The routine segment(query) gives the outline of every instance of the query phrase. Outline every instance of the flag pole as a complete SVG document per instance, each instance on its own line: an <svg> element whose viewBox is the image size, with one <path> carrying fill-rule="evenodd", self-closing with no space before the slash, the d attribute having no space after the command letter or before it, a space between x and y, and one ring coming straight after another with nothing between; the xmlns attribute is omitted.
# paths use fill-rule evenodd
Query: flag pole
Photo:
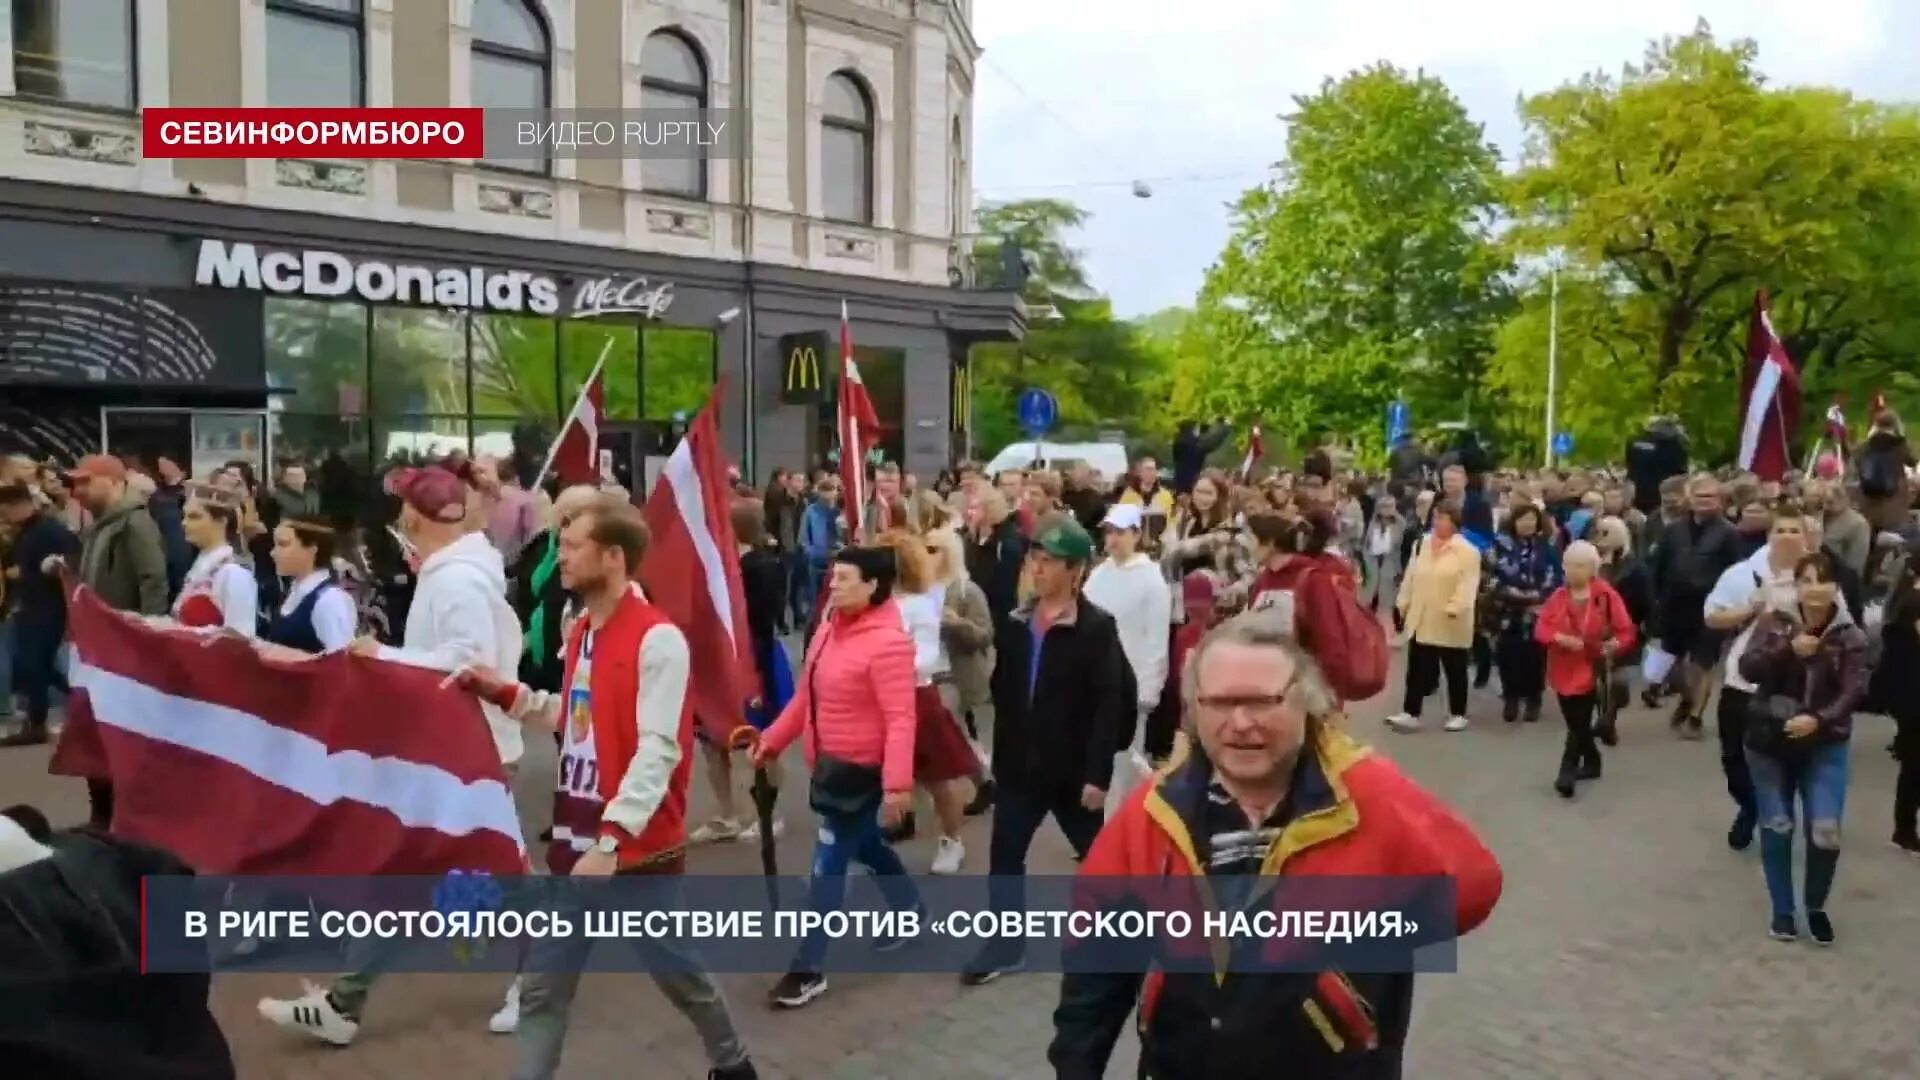
<svg viewBox="0 0 1920 1080"><path fill-rule="evenodd" d="M551 443L541 470L531 485L532 489L540 488L552 469L555 457L572 423L572 417L600 374L610 353L614 340L610 337L601 350L599 357L589 375L582 383L573 405Z"/></svg>
<svg viewBox="0 0 1920 1080"><path fill-rule="evenodd" d="M1780 392L1776 390L1772 402L1772 409L1775 415L1775 419L1782 433L1783 459L1791 468L1791 448L1790 431L1784 417L1784 411L1780 401Z"/></svg>

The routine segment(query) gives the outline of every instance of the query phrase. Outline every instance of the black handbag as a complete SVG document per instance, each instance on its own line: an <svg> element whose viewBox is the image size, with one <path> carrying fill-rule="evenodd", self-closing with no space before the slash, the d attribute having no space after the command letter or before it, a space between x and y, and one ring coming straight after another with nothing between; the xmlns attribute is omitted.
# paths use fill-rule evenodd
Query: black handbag
<svg viewBox="0 0 1920 1080"><path fill-rule="evenodd" d="M823 816L849 817L863 813L878 803L883 795L882 771L879 767L851 762L826 753L821 746L817 726L817 696L815 692L815 674L820 658L831 643L829 638L807 665L809 708L808 726L814 752L814 762L809 788L809 806Z"/></svg>

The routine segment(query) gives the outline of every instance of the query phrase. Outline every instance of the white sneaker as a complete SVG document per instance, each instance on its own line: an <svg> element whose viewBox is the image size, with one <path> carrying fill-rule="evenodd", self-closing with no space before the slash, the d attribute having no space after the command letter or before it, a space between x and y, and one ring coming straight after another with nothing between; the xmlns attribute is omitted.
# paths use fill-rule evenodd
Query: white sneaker
<svg viewBox="0 0 1920 1080"><path fill-rule="evenodd" d="M504 1035L515 1033L520 1015L520 981L517 977L509 985L502 1005L488 1020L488 1030L494 1034Z"/></svg>
<svg viewBox="0 0 1920 1080"><path fill-rule="evenodd" d="M957 837L941 836L938 842L937 849L930 868L931 873L937 875L954 875L961 871L965 855L964 843Z"/></svg>
<svg viewBox="0 0 1920 1080"><path fill-rule="evenodd" d="M688 839L691 845L704 845L723 842L730 842L740 838L741 826L730 818L716 818L695 829Z"/></svg>
<svg viewBox="0 0 1920 1080"><path fill-rule="evenodd" d="M1449 718L1443 726L1446 732L1458 732L1466 730L1470 724L1468 718L1462 715L1456 715Z"/></svg>
<svg viewBox="0 0 1920 1080"><path fill-rule="evenodd" d="M755 820L739 831L735 838L737 842L744 844L758 843L760 836L760 829L759 822ZM784 836L785 828L784 819L775 818L773 822L773 834L776 840Z"/></svg>
<svg viewBox="0 0 1920 1080"><path fill-rule="evenodd" d="M1395 731L1406 733L1418 732L1422 727L1421 722L1418 718L1406 713L1397 713L1386 718L1386 724Z"/></svg>
<svg viewBox="0 0 1920 1080"><path fill-rule="evenodd" d="M257 1005L260 1016L283 1030L342 1047L350 1045L357 1033L358 1023L340 1014L330 1002L324 989L310 982L303 982L303 995L295 999L262 998Z"/></svg>

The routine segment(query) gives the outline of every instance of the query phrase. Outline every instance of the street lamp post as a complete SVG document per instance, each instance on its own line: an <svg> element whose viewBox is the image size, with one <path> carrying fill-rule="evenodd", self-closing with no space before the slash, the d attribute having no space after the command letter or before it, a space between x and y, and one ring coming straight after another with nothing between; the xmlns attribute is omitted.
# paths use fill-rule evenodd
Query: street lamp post
<svg viewBox="0 0 1920 1080"><path fill-rule="evenodd" d="M1550 319L1545 418L1545 467L1551 468L1555 463L1554 443L1556 432L1558 299L1558 283L1559 255L1557 251L1551 256L1550 269Z"/></svg>
<svg viewBox="0 0 1920 1080"><path fill-rule="evenodd" d="M756 383L751 339L747 344L747 355L743 379L745 399L743 441L743 470L753 468L755 444L753 428L755 404ZM719 313L713 322L711 354L710 358L712 382L717 385L721 377L722 355L722 339L727 328L742 312L742 307L734 306Z"/></svg>

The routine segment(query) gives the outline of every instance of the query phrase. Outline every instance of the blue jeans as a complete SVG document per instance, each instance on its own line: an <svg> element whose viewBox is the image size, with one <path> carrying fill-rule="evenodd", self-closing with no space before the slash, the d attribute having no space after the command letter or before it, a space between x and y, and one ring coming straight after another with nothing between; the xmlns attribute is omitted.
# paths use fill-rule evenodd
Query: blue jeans
<svg viewBox="0 0 1920 1080"><path fill-rule="evenodd" d="M884 838L878 819L878 802L855 816L822 815L810 873L810 909L823 914L840 910L846 900L848 868L856 861L867 868L895 911L917 910L922 904L900 858ZM801 972L820 972L829 941L822 929L809 935L797 954L794 969Z"/></svg>
<svg viewBox="0 0 1920 1080"><path fill-rule="evenodd" d="M1753 782L1761 844L1762 864L1774 916L1791 916L1795 910L1792 876L1792 853L1796 798L1807 845L1805 904L1808 911L1823 911L1836 868L1850 763L1848 742L1815 744L1801 759L1786 761L1748 749L1745 754Z"/></svg>
<svg viewBox="0 0 1920 1080"><path fill-rule="evenodd" d="M786 592L785 603L793 627L798 631L803 631L810 619L814 595L809 589L814 580L808 569L808 557L802 549L786 552L784 560Z"/></svg>

